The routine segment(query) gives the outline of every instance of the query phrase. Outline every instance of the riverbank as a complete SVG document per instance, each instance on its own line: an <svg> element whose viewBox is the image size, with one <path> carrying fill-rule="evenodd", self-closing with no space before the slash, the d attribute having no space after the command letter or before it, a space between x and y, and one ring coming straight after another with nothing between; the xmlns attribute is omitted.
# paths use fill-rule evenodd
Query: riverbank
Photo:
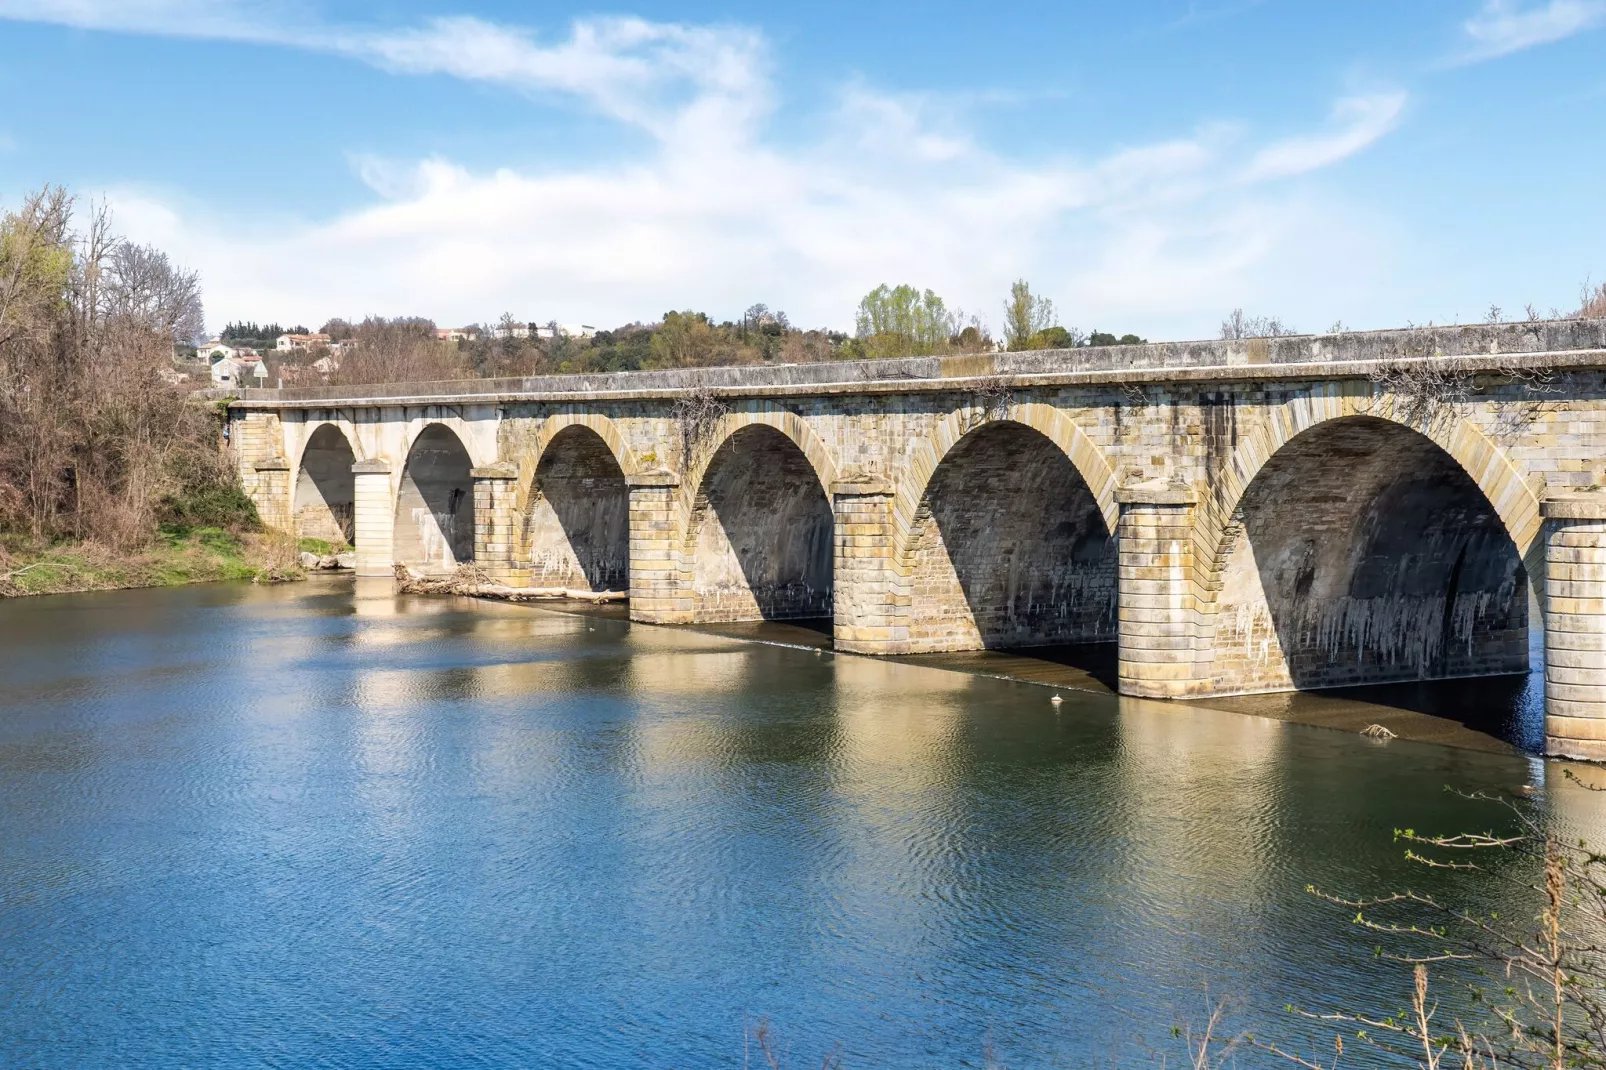
<svg viewBox="0 0 1606 1070"><path fill-rule="evenodd" d="M236 534L217 527L162 530L146 549L125 554L95 543L58 544L43 549L19 544L0 544L0 598L168 586L228 580L275 582L300 579L305 575L297 562L298 544L279 536L260 533Z"/></svg>

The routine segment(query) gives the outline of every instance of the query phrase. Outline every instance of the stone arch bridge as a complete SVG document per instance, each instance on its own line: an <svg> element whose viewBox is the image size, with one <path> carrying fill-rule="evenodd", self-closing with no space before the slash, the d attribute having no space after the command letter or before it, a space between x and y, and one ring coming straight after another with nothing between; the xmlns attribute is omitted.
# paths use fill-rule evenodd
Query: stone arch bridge
<svg viewBox="0 0 1606 1070"><path fill-rule="evenodd" d="M249 391L229 409L229 435L245 484L270 526L355 542L360 573L388 576L397 561L427 573L473 560L507 585L628 591L632 619L662 624L830 616L838 650L890 654L1070 643L1118 643L1121 693L1177 698L1527 671L1529 629L1544 628L1549 752L1606 759L1606 490L1606 320L1548 322L873 362L582 375L362 388Z"/></svg>

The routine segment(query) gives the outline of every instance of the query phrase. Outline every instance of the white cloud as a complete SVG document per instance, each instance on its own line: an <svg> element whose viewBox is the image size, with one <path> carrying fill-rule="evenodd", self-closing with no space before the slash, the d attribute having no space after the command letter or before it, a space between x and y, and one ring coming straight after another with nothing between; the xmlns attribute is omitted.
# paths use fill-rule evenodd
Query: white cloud
<svg viewBox="0 0 1606 1070"><path fill-rule="evenodd" d="M1294 176L1330 166L1363 150L1395 128L1406 101L1406 94L1398 92L1342 99L1335 104L1332 118L1339 128L1329 133L1293 138L1267 146L1257 153L1246 172L1246 178L1254 182Z"/></svg>
<svg viewBox="0 0 1606 1070"><path fill-rule="evenodd" d="M1606 0L1553 0L1532 8L1519 8L1510 0L1487 0L1480 12L1464 24L1463 28L1471 46L1460 58L1460 62L1474 62L1494 58L1563 39L1606 22Z"/></svg>
<svg viewBox="0 0 1606 1070"><path fill-rule="evenodd" d="M1024 274L1059 303L1072 323L1175 335L1199 330L1252 293L1267 295L1281 315L1300 315L1295 295L1331 297L1343 261L1311 250L1376 255L1385 243L1335 205L1309 200L1285 180L1346 159L1388 133L1404 107L1403 93L1345 99L1335 106L1330 131L1257 147L1241 125L1215 123L1158 143L1122 147L1093 160L1066 155L1024 162L988 150L926 98L886 96L860 84L845 87L810 143L783 143L773 135L769 46L749 28L655 23L631 18L579 20L565 39L548 42L525 30L468 18L438 19L410 29L318 28L279 9L273 27L250 23L241 4L145 0L138 19L127 4L76 0L69 14L40 0L0 0L0 15L161 34L212 24L258 40L335 52L404 74L443 74L536 94L563 94L650 135L652 146L629 161L536 171L472 171L448 160L352 160L376 201L332 219L248 222L155 190L112 191L122 228L202 270L211 317L316 321L331 315L422 313L450 323L492 319L503 312L608 325L691 306L725 317L760 299L806 324L848 325L859 296L880 282L915 282L992 319L1011 279Z"/></svg>

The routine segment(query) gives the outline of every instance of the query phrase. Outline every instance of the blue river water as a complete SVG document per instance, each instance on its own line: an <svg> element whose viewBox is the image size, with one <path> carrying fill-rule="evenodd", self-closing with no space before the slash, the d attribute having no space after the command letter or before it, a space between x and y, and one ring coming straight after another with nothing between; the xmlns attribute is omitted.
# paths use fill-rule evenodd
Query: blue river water
<svg viewBox="0 0 1606 1070"><path fill-rule="evenodd" d="M1170 1027L1203 1020L1210 1000L1228 999L1233 1026L1297 1043L1311 1037L1284 1005L1396 1008L1409 977L1306 885L1360 893L1425 882L1390 837L1395 827L1451 831L1489 827L1499 815L1444 788L1530 795L1572 829L1601 828L1600 803L1536 759L1359 736L1252 717L1067 692L1057 708L1044 687L517 606L393 595L389 585L327 579L277 588L224 585L0 602L0 1067L735 1067L760 1064L752 1036L763 1022L786 1066L813 1067L834 1051L848 1067L1181 1065L1186 1057Z"/></svg>

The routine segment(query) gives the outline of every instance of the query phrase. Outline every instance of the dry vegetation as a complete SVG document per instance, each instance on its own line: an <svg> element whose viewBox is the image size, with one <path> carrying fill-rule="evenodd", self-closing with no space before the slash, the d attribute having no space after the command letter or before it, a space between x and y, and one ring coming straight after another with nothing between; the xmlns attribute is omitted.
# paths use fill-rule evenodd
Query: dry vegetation
<svg viewBox="0 0 1606 1070"><path fill-rule="evenodd" d="M175 266L159 251L114 237L105 209L93 210L75 231L74 202L62 189L50 188L34 194L0 221L0 569L7 589L26 588L51 574L101 578L63 581L93 586L111 584L105 561L190 552L173 541L193 531L210 528L241 547L238 536L257 528L255 510L239 488L219 436L219 414L163 378L171 367L175 338L192 336L201 326L199 279ZM81 568L64 565L65 546L82 549Z"/></svg>

